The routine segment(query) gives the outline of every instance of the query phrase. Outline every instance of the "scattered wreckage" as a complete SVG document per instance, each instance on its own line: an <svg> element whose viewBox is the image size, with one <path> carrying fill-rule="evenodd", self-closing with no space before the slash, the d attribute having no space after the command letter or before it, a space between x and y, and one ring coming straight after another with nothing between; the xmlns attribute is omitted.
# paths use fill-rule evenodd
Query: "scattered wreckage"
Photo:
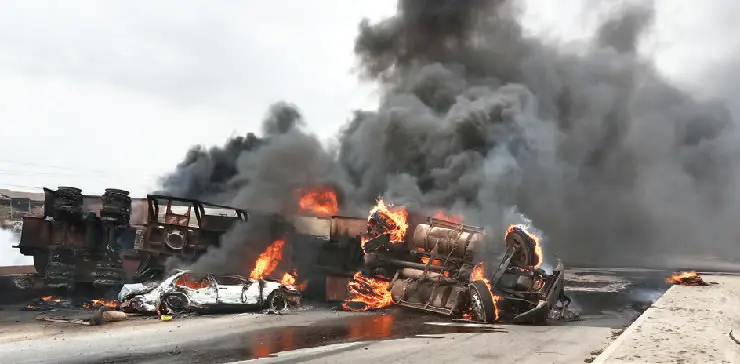
<svg viewBox="0 0 740 364"><path fill-rule="evenodd" d="M523 226L510 226L505 235L506 252L492 274L485 274L483 263L474 261L474 254L481 249L485 241L483 228L428 216L423 223L415 223L404 208L388 208L381 202L368 219L368 231L364 239L365 263L361 273L357 273L350 285L351 296L344 306L348 310L364 310L384 307L392 304L458 318L469 317L476 321L488 323L503 320L519 323L543 323L550 319L574 318L568 310L570 300L564 293L563 265L559 260L551 275L539 267L542 262L542 253L537 238L527 233Z"/></svg>
<svg viewBox="0 0 740 364"><path fill-rule="evenodd" d="M180 270L160 283L141 283L127 284L123 286L118 296L121 310L126 312L170 314L189 312L204 312L224 310L255 310L264 309L276 312L280 312L299 305L301 298L300 292L295 286L285 285L279 282L266 279L255 279L232 275L199 274L186 270Z"/></svg>

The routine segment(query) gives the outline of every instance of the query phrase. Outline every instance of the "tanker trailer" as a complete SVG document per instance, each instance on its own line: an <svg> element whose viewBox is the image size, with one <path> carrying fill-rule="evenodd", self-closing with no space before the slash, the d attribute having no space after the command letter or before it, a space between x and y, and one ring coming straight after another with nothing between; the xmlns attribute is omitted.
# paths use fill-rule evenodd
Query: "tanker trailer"
<svg viewBox="0 0 740 364"><path fill-rule="evenodd" d="M390 282L388 288L394 303L401 306L437 313L458 318L468 316L476 321L489 323L499 320L505 320L521 323L540 323L548 319L551 309L562 303L558 310L565 310L569 301L563 292L562 264L558 263L551 276L538 267L540 258L537 254L537 242L520 227L509 228L505 237L506 251L493 275L486 275L482 262L474 261L474 253L480 250L485 243L484 228L428 217L425 223L416 224L412 234L406 234L404 241L393 241L388 233L367 241L365 245L365 275ZM370 221L371 226L378 223Z"/></svg>

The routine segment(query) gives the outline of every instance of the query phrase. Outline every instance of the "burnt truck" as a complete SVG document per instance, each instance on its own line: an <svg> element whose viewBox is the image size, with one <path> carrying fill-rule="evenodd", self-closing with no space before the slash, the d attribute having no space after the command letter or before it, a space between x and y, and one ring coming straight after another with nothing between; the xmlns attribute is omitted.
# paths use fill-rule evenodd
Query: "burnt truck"
<svg viewBox="0 0 740 364"><path fill-rule="evenodd" d="M55 190L44 188L45 197L43 215L24 217L19 244L15 246L23 255L33 256L35 269L47 286L67 289L116 288L129 281L140 281L159 278L163 272L166 259L175 255L184 261L193 261L209 247L220 243L220 236L238 221L247 221L246 211L226 206L210 204L195 200L159 195L149 195L144 199L131 199L128 191L116 189L106 189L102 196L83 195L80 189L72 187L60 187Z"/></svg>
<svg viewBox="0 0 740 364"><path fill-rule="evenodd" d="M378 235L371 233L372 238L365 243L365 262L362 270L365 276L386 281L394 304L415 309L456 317L472 316L473 320L481 322L503 320L519 323L543 323L549 318L564 316L570 300L564 293L563 265L559 260L551 275L538 267L541 258L537 254L537 242L521 227L513 226L508 229L505 238L505 251L499 263L487 274L482 262L474 260L475 254L481 250L485 240L483 228L427 217L425 221L413 223L413 219L409 219L408 232L402 241L391 241L391 234L383 233ZM374 221L372 216L369 222L369 230L382 230L383 221Z"/></svg>

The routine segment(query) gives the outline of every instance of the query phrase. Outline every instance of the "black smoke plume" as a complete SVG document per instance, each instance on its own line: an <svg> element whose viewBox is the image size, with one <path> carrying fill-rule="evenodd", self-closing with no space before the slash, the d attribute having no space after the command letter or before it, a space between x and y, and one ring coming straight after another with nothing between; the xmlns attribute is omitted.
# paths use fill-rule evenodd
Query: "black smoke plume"
<svg viewBox="0 0 740 364"><path fill-rule="evenodd" d="M499 0L399 0L397 14L377 23L361 22L354 49L364 78L376 81L383 93L377 110L360 112L340 131L336 148L327 149L303 129L303 120L295 107L285 104L274 106L265 121L262 137L235 138L221 148L192 150L163 185L168 192L276 212L296 186L314 183L333 183L345 197L344 213L363 215L379 194L397 203L422 208L442 208L464 213L467 222L485 225L497 235L522 212L546 237L546 251L554 252L570 264L669 265L668 256L692 254L726 256L734 253L740 186L737 175L740 156L734 147L738 139L729 111L719 102L703 102L671 83L636 52L641 36L650 28L654 13L650 5L627 5L615 11L577 53L523 34L516 2Z"/></svg>

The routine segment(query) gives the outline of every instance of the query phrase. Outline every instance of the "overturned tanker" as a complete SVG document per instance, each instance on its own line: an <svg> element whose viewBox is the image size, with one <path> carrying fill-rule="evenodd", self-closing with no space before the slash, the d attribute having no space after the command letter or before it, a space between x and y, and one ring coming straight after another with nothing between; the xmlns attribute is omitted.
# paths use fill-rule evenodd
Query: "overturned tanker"
<svg viewBox="0 0 740 364"><path fill-rule="evenodd" d="M132 201L127 190L107 189L103 196L85 196L80 189L72 187L60 187L55 190L44 188L45 198L43 216L25 216L22 224L20 243L16 246L22 254L34 257L34 265L38 274L43 277L47 286L57 288L72 288L84 285L105 289L123 285L124 277L122 262L117 245L119 239L131 229L130 222Z"/></svg>
<svg viewBox="0 0 740 364"><path fill-rule="evenodd" d="M175 256L186 262L194 260L210 247L220 243L220 238L234 223L247 221L246 211L230 207L210 204L195 200L159 195L149 195L144 199L132 199L127 191L108 188L102 196L83 195L80 189L72 187L60 187L55 190L44 188L45 198L43 216L25 216L19 245L15 246L24 255L34 257L34 265L39 276L43 278L46 286L69 289L116 289L126 282L162 279L165 259Z"/></svg>
<svg viewBox="0 0 740 364"><path fill-rule="evenodd" d="M505 238L506 250L500 262L491 275L485 274L483 264L474 260L474 254L485 244L484 229L477 227L430 217L423 223L408 225L414 228L412 234L405 234L405 239L394 241L394 234L384 233L367 240L364 247L366 254L362 275L385 282L393 303L402 306L457 317L471 316L474 321L491 322L503 320L519 323L543 323L550 317L563 317L570 301L564 294L563 281L563 266L559 260L551 275L538 267L541 259L538 253L537 241L521 227L513 226L508 229ZM369 234L373 234L383 222L374 221L372 215L369 220Z"/></svg>

